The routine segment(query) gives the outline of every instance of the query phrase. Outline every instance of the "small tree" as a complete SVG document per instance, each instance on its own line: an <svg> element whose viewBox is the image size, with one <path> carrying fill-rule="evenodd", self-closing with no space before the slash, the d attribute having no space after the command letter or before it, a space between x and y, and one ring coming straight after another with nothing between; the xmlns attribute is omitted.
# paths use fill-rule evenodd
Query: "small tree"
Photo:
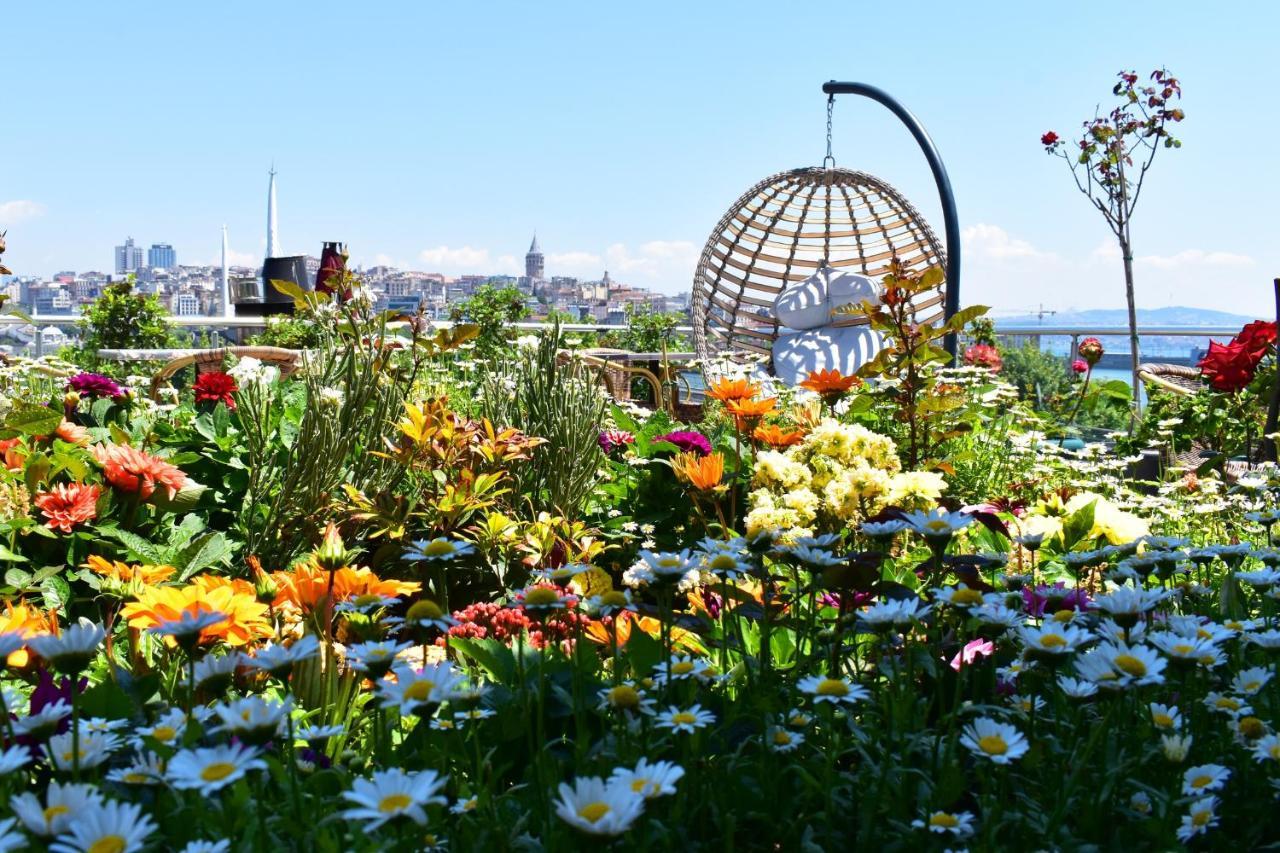
<svg viewBox="0 0 1280 853"><path fill-rule="evenodd" d="M1139 350L1133 269L1131 221L1147 174L1160 148L1179 148L1182 144L1169 133L1168 125L1184 120L1183 111L1170 105L1181 97L1180 83L1163 67L1150 74L1151 85L1139 87L1137 74L1131 71L1121 72L1113 90L1120 102L1107 115L1098 115L1083 123L1083 132L1076 146L1069 148L1053 130L1040 137L1047 153L1062 157L1068 164L1077 187L1101 213L1118 241L1123 259L1132 359L1134 419L1140 406Z"/></svg>
<svg viewBox="0 0 1280 853"><path fill-rule="evenodd" d="M523 320L531 314L526 305L525 295L512 285L497 286L491 281L477 287L472 296L454 305L451 311L451 319L457 322L465 320L478 326L477 349L485 356L492 357L502 349L507 338L507 325Z"/></svg>
<svg viewBox="0 0 1280 853"><path fill-rule="evenodd" d="M172 345L173 331L163 304L156 295L139 293L134 291L134 279L131 275L126 280L108 285L91 305L79 322L83 335L82 349L92 364L96 364L98 349L161 348Z"/></svg>

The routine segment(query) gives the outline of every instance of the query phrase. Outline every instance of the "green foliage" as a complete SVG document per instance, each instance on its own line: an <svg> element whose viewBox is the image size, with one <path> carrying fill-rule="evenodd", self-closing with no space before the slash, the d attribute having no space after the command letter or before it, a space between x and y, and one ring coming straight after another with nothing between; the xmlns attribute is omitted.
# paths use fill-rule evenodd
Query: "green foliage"
<svg viewBox="0 0 1280 853"><path fill-rule="evenodd" d="M90 360L96 360L96 351L101 349L138 348L162 348L172 345L174 336L164 306L156 295L135 292L133 276L124 281L107 286L100 297L94 301L79 323L82 332L83 350Z"/></svg>
<svg viewBox="0 0 1280 853"><path fill-rule="evenodd" d="M526 497L536 511L551 511L568 518L577 518L593 487L603 456L597 441L606 401L589 371L576 362L559 358L561 335L558 323L552 330L542 335L536 347L523 348L513 363L497 367L485 376L481 395L483 415L495 424L516 427L526 434L546 439L546 443L534 449L531 460L512 472L518 492Z"/></svg>
<svg viewBox="0 0 1280 853"><path fill-rule="evenodd" d="M602 345L637 352L657 352L681 349L687 345L687 338L674 330L685 320L683 313L655 311L648 305L632 303L626 308L628 327L625 331L609 333L602 338Z"/></svg>
<svg viewBox="0 0 1280 853"><path fill-rule="evenodd" d="M1038 409L1046 409L1055 405L1071 392L1073 384L1072 375L1065 359L1042 350L1031 341L1026 341L1021 347L1015 348L1002 347L1000 351L1003 364L1001 371L1002 377L1017 389L1021 398L1030 402Z"/></svg>
<svg viewBox="0 0 1280 853"><path fill-rule="evenodd" d="M479 332L476 341L478 353L485 356L492 356L505 348L508 337L506 325L526 319L530 314L525 296L518 288L508 285L500 287L492 283L487 283L478 287L471 297L455 305L451 311L451 318L456 322L464 320L479 327Z"/></svg>
<svg viewBox="0 0 1280 853"><path fill-rule="evenodd" d="M257 345L272 346L290 349L308 349L319 345L323 337L322 331L313 320L306 316L294 315L281 315L268 318L266 327L262 332L252 337L251 343Z"/></svg>

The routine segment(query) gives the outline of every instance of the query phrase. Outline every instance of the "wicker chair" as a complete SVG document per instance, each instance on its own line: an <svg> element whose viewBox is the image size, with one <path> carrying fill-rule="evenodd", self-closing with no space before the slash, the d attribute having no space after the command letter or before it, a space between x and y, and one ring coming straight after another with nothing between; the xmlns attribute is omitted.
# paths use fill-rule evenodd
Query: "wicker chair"
<svg viewBox="0 0 1280 853"><path fill-rule="evenodd" d="M945 266L945 249L922 216L896 189L870 174L839 168L810 167L779 173L759 182L742 195L716 225L704 247L693 281L693 331L696 352L707 372L709 360L733 351L768 355L778 335L778 323L772 312L775 298L786 286L808 279L825 259L831 267L878 279L886 274L890 260L896 256L910 269L919 271L934 265ZM934 322L944 315L946 282L918 299L913 307L919 322ZM865 318L845 314L834 319L833 326L864 325Z"/></svg>
<svg viewBox="0 0 1280 853"><path fill-rule="evenodd" d="M1145 363L1140 365L1138 373L1139 379L1154 390L1161 390L1180 395L1188 396L1193 395L1205 387L1200 370L1194 367L1162 363Z"/></svg>
<svg viewBox="0 0 1280 853"><path fill-rule="evenodd" d="M240 358L251 357L279 367L282 376L287 376L297 369L303 353L299 351L269 346L232 346L220 348L194 351L175 357L164 365L151 379L150 395L153 400L159 400L160 389L182 370L188 367L193 367L196 375L221 370L228 355Z"/></svg>

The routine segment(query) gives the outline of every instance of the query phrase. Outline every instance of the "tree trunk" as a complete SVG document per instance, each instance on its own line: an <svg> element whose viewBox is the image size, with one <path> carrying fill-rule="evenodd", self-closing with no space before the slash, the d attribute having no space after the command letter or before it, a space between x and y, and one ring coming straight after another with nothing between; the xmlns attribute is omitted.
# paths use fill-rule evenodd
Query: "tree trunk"
<svg viewBox="0 0 1280 853"><path fill-rule="evenodd" d="M1141 408L1141 386L1139 378L1140 353L1133 270L1133 258L1131 245L1126 232L1119 237L1123 259L1131 352L1131 375L1133 391L1133 405L1130 423L1130 433L1137 424ZM1124 230L1127 232L1127 222Z"/></svg>

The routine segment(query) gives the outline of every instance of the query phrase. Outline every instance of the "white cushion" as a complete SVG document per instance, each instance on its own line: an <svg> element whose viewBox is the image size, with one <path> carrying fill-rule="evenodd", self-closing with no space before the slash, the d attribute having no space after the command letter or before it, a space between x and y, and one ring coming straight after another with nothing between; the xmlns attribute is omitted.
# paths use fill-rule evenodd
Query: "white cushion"
<svg viewBox="0 0 1280 853"><path fill-rule="evenodd" d="M852 326L792 332L781 331L773 346L773 365L775 375L788 385L795 386L806 379L811 371L835 369L846 375L854 374L859 367L874 358L882 347L882 339L879 333L865 326Z"/></svg>
<svg viewBox="0 0 1280 853"><path fill-rule="evenodd" d="M798 284L786 288L775 298L774 311L780 324L788 328L803 330L823 327L830 324L832 311L839 307L852 303L857 304L867 299L876 305L879 301L878 288L868 277L835 270L824 262L814 274Z"/></svg>

